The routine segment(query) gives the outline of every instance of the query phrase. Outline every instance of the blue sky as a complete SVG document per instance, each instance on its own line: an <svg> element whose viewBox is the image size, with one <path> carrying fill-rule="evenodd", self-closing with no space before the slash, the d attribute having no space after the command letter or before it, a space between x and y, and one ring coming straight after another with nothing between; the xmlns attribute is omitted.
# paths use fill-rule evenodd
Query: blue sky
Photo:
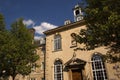
<svg viewBox="0 0 120 80"><path fill-rule="evenodd" d="M10 24L14 22L16 20L21 17L24 18L24 22L29 28L34 27L36 30L36 34L38 34L34 37L39 38L39 35L42 35L42 32L46 30L47 30L63 25L65 20L70 19L72 21L74 20L73 16L73 12L72 10L77 3L81 1L82 0L0 0L0 13L2 13L4 15L7 27L8 28L10 28Z"/></svg>

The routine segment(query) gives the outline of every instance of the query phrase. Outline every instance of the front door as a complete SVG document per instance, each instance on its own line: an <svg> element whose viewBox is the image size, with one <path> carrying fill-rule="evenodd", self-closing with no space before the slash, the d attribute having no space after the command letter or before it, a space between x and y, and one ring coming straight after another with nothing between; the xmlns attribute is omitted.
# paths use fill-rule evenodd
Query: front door
<svg viewBox="0 0 120 80"><path fill-rule="evenodd" d="M82 71L80 70L72 70L72 80L82 80Z"/></svg>

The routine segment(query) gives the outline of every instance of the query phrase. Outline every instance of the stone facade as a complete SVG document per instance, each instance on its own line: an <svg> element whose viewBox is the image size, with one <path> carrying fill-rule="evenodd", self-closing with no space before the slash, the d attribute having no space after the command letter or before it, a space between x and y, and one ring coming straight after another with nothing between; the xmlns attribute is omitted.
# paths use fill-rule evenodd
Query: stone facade
<svg viewBox="0 0 120 80"><path fill-rule="evenodd" d="M75 22L72 22L68 20L64 23L66 24L57 28L46 31L44 33L46 36L46 40L45 45L39 45L39 46L36 50L37 54L41 57L40 58L36 63L41 66L39 67L37 68L33 67L32 72L30 75L23 77L19 75L17 76L15 80L55 80L120 80L120 63L114 63L103 62L103 56L101 55L105 55L107 51L106 47L104 46L102 46L93 50L86 51L84 50L77 50L77 48L82 47L84 47L84 44L80 44L75 41L71 36L74 33L79 34L80 30L86 28L86 25L83 19L83 16L81 16L81 7L80 9L78 4L74 9L74 16ZM42 66L44 64L45 67Z"/></svg>
<svg viewBox="0 0 120 80"><path fill-rule="evenodd" d="M88 51L76 50L74 50L80 46L85 46L82 44L80 44L73 42L73 38L71 36L72 33L79 33L81 29L85 28L86 25L85 25L84 21L80 21L72 23L71 23L67 25L61 26L57 28L49 30L43 33L47 34L46 35L46 67L45 74L46 80L120 80L120 68L119 63L112 64L112 63L103 62L102 59L102 55L106 54L107 50L104 46ZM59 46L57 50L55 50L56 41L55 43L55 37L56 35L60 35L61 43L60 41L61 45L59 49ZM61 63L58 63L58 70L56 68L56 61L61 61ZM62 63L62 68L59 68L60 66ZM60 70L62 70L63 71L58 71ZM76 77L79 76L78 78ZM99 56L101 57L98 57Z"/></svg>
<svg viewBox="0 0 120 80"><path fill-rule="evenodd" d="M44 71L45 65L44 61L45 49L45 45L41 45L36 49L36 53L40 56L40 59L36 62L38 65L37 69L36 67L33 67L32 72L28 77L27 75L27 80L40 80L44 80ZM28 78L29 78L30 79L28 79Z"/></svg>

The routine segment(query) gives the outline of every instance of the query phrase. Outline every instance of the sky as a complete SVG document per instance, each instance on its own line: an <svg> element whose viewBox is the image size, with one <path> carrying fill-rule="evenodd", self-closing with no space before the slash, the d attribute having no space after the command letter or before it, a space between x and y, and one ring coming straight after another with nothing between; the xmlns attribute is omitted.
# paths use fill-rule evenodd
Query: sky
<svg viewBox="0 0 120 80"><path fill-rule="evenodd" d="M40 39L40 38L43 34L44 31L58 27L64 25L64 21L68 19L72 21L74 21L73 10L74 6L79 3L80 3L81 0L0 0L0 13L2 13L5 18L6 26L9 30L10 29L10 25L19 18L23 18L25 20L23 21L25 25L29 28L34 28L36 30L35 34L35 39Z"/></svg>

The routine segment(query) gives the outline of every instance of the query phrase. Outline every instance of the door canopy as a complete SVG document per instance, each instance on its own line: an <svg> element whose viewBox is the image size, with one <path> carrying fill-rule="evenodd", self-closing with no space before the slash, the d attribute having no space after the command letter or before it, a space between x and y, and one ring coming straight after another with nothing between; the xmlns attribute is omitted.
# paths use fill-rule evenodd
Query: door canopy
<svg viewBox="0 0 120 80"><path fill-rule="evenodd" d="M64 67L65 70L72 69L72 70L77 69L84 69L84 67L86 63L87 62L78 58L73 58L71 59L63 65L65 65L65 69Z"/></svg>

